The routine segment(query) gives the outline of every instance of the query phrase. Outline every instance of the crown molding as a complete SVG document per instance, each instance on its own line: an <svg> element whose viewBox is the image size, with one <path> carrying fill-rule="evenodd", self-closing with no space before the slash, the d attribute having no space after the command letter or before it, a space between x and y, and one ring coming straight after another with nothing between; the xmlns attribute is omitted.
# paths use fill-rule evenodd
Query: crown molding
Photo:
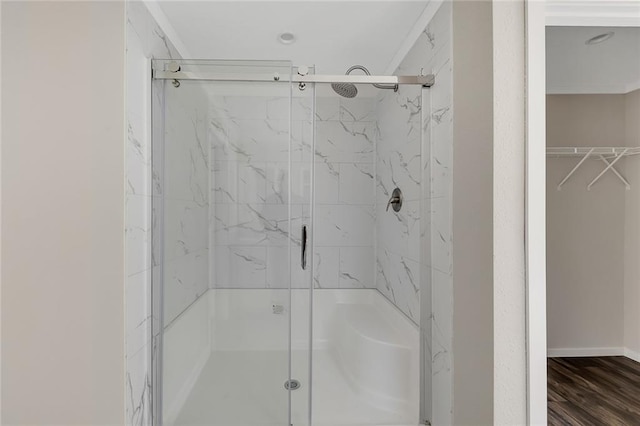
<svg viewBox="0 0 640 426"><path fill-rule="evenodd" d="M585 1L575 0L547 0L546 5L546 26L575 26L640 27L640 0L589 0Z"/></svg>
<svg viewBox="0 0 640 426"><path fill-rule="evenodd" d="M640 89L640 79L636 81L631 83L626 86L626 92L624 93L629 93L637 90Z"/></svg>
<svg viewBox="0 0 640 426"><path fill-rule="evenodd" d="M558 86L552 87L548 87L546 91L546 95L556 95L579 94L624 94L629 91L627 85L607 85L603 86L591 85Z"/></svg>
<svg viewBox="0 0 640 426"><path fill-rule="evenodd" d="M546 94L550 95L559 94L626 94L634 91L640 89L640 79L638 80L627 84L611 85L604 85L600 86L596 85L577 85L573 86L569 85L559 86L552 86L547 88Z"/></svg>

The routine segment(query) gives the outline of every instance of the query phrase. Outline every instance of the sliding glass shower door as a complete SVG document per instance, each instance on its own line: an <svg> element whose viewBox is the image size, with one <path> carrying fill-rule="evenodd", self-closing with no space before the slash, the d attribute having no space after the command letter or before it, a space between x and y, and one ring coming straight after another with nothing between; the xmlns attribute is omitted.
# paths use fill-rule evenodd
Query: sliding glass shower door
<svg viewBox="0 0 640 426"><path fill-rule="evenodd" d="M159 97L160 111L154 111L153 183L154 187L154 343L154 410L155 424L270 425L307 424L309 418L310 380L310 348L311 262L302 247L310 247L313 88L289 84L292 68L290 62L236 61L154 61L154 70L182 73L201 71L237 77L243 81L154 80L154 96ZM272 76L272 82L252 82L252 76Z"/></svg>
<svg viewBox="0 0 640 426"><path fill-rule="evenodd" d="M432 330L442 334L432 319L432 234L439 244L447 238L431 233L437 198L430 181L446 180L448 171L431 151L432 103L424 88L433 85L434 77L417 74L402 76L313 75L314 69L285 62L154 60L153 161L153 371L152 385L154 425L297 426L416 424L432 420L432 364L444 352L432 338ZM447 364L439 360L439 372L446 371Z"/></svg>

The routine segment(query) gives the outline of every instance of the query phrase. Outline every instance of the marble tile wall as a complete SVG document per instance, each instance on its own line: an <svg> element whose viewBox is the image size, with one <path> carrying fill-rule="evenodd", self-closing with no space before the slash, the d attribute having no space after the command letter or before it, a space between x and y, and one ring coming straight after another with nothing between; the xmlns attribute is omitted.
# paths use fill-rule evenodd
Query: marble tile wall
<svg viewBox="0 0 640 426"><path fill-rule="evenodd" d="M430 110L429 119L425 121L425 132L429 132L431 141L429 159L425 165L425 173L430 179L430 191L423 196L430 198L430 256L426 257L431 268L431 297L433 301L431 315L433 390L433 416L434 424L450 424L452 420L453 401L452 372L453 308L452 204L453 118L453 108L452 37L451 33L452 23L451 3L445 1L421 38L423 45L427 46L430 59L425 68L434 74L439 84L429 91L430 101Z"/></svg>
<svg viewBox="0 0 640 426"><path fill-rule="evenodd" d="M444 2L395 72L398 76L432 72L436 77L436 85L421 92L409 87L401 88L398 93L382 92L378 97L377 115L379 130L377 150L377 199L377 252L377 288L417 324L430 329L422 335L427 338L424 364L431 372L432 424L452 424L452 322L453 318L452 247L452 181L453 119L452 96L451 3ZM405 195L406 203L399 214L390 214L383 210L394 186L400 187Z"/></svg>
<svg viewBox="0 0 640 426"><path fill-rule="evenodd" d="M126 272L125 288L126 364L126 425L151 425L151 278L161 263L151 246L151 212L154 199L174 198L175 202L167 203L169 220L175 225L167 228L167 250L165 258L167 278L172 281L167 287L172 304L166 307L169 317L173 317L207 287L208 276L196 276L208 271L207 239L202 239L197 227L207 223L208 209L208 167L204 147L199 143L205 141L204 115L207 106L200 106L201 113L189 105L207 100L202 95L196 103L193 99L199 90L186 88L178 98L183 97L184 115L174 112L175 118L168 120L167 140L177 142L169 145L173 155L181 154L180 161L174 162L180 170L169 170L170 174L182 174L185 178L163 192L158 175L152 176L151 153L151 111L161 111L166 101L159 90L151 97L150 58L180 58L179 54L141 1L128 1L126 8L127 27L126 40L126 106L127 140L125 149L126 165L126 210L125 214ZM173 136L178 133L187 135L179 140ZM180 152L179 142L189 146Z"/></svg>
<svg viewBox="0 0 640 426"><path fill-rule="evenodd" d="M199 297L206 292L209 286L209 239L206 231L209 218L209 153L206 134L206 117L208 113L208 101L201 84L194 82L183 82L178 89L167 83L165 88L164 147L164 185L154 185L154 196L159 197L164 206L164 222L163 226L164 246L162 263L164 276L164 321L165 327L173 321ZM154 266L160 266L160 262L154 257Z"/></svg>
<svg viewBox="0 0 640 426"><path fill-rule="evenodd" d="M314 282L315 288L375 288L374 262L375 200L374 164L375 142L375 98L359 97L350 99L334 96L330 97L318 97L316 101L316 118L315 187Z"/></svg>
<svg viewBox="0 0 640 426"><path fill-rule="evenodd" d="M212 161L210 171L210 198L212 203L210 227L212 275L210 284L212 288L287 288L289 276L289 255L293 265L297 263L303 212L308 216L309 204L310 167L302 163L303 112L298 111L290 125L289 118L288 87L282 86L279 96L256 96L247 88L245 97L240 86L234 96L213 96L208 119L209 148ZM303 287L304 275L300 269L291 267L292 281ZM290 238L293 243L290 255L288 246ZM289 131L292 136L290 157ZM289 159L292 163L290 176ZM289 213L292 219L289 224ZM291 212L289 205L291 196Z"/></svg>
<svg viewBox="0 0 640 426"><path fill-rule="evenodd" d="M299 229L303 223L309 223L311 183L310 149L313 133L310 98L294 97L292 102L291 143L291 169L289 173L289 102L285 91L282 96L227 96L214 99L209 124L212 163L211 174L211 198L213 205L211 219L212 261L213 265L212 288L287 288L288 236L293 243L291 251L292 287L309 287L308 279L299 267ZM373 269L374 190L373 173L374 128L372 99L342 101L337 97L318 98L316 105L316 150L315 155L316 183L314 286L324 288L375 288ZM291 231L288 222L289 182L291 182Z"/></svg>
<svg viewBox="0 0 640 426"><path fill-rule="evenodd" d="M423 70L436 76L436 84L423 94L423 157L422 164L424 180L429 182L422 191L425 222L422 228L424 251L422 269L424 277L421 281L422 291L430 291L431 313L424 313L422 324L430 324L431 339L429 343L432 374L432 424L451 424L453 406L452 391L453 288L452 265L452 190L453 114L452 96L453 92L452 55L452 14L450 2L444 2L399 68L397 72L401 74Z"/></svg>
<svg viewBox="0 0 640 426"><path fill-rule="evenodd" d="M377 105L378 123L378 140L376 162L376 238L376 260L377 288L392 302L414 322L418 325L420 317L420 271L421 254L420 235L422 176L421 164L422 142L422 96L420 88L409 86L401 86L397 92L389 91L380 92ZM393 191L397 187L403 192L403 204L400 212L385 209Z"/></svg>

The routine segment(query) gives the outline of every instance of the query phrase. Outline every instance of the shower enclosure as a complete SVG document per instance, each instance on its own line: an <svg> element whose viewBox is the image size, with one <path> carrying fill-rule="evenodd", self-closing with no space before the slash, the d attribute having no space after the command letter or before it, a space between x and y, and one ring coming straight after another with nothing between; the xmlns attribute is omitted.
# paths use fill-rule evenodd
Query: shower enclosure
<svg viewBox="0 0 640 426"><path fill-rule="evenodd" d="M424 267L429 256L428 149L429 90L434 76L381 77L351 73L341 76L315 75L313 67L295 66L289 62L154 60L153 95L161 106L153 111L153 370L153 419L155 425L409 425L424 424L431 420L431 277Z"/></svg>

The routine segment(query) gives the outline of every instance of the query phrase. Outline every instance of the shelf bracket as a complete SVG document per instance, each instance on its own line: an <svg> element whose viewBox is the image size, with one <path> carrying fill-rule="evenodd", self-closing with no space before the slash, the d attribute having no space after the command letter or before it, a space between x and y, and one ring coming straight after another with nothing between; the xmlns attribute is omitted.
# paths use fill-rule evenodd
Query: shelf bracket
<svg viewBox="0 0 640 426"><path fill-rule="evenodd" d="M557 190L560 191L562 186L575 172L589 157L593 152L596 148L591 148L587 153L565 177L557 186ZM617 161L617 159L613 162Z"/></svg>
<svg viewBox="0 0 640 426"><path fill-rule="evenodd" d="M628 181L619 173L615 167L611 167L611 169L615 174L624 184L627 190L628 190L632 189ZM604 163L608 165L610 164L608 160L602 155L599 156Z"/></svg>
<svg viewBox="0 0 640 426"><path fill-rule="evenodd" d="M618 173L614 166L616 163L618 161L625 155L628 150L629 149L624 149L621 153L614 157L613 161L609 162L605 160L608 164L606 168L597 176L593 180L587 187L587 190L590 190L593 184L599 180L609 169L613 169L618 176L618 177L622 178ZM624 179L622 180L626 183ZM590 152L593 151L592 149Z"/></svg>

